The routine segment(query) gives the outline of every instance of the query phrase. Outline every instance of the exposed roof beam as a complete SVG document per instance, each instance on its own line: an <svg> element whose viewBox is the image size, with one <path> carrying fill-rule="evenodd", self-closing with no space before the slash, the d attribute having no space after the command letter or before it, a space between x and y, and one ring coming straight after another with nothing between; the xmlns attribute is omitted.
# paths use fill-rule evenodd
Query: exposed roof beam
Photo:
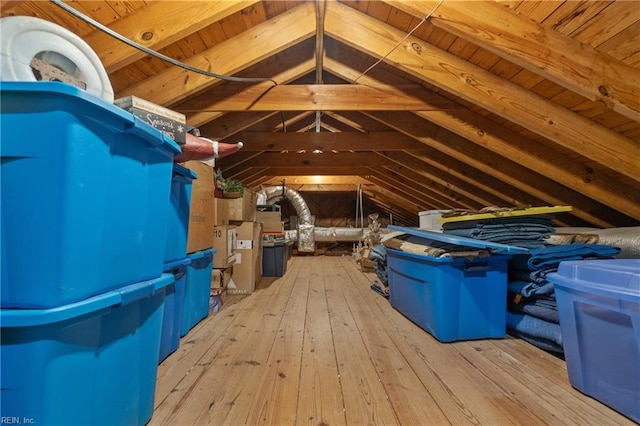
<svg viewBox="0 0 640 426"><path fill-rule="evenodd" d="M261 84L249 87L245 84L222 85L209 93L190 100L176 108L180 112L187 113L197 111L342 111L373 111L406 110L419 111L440 110L452 107L452 102L438 96L436 103L410 94L425 92L419 85L411 85L404 87L397 87L393 92L380 88L354 84L286 85Z"/></svg>
<svg viewBox="0 0 640 426"><path fill-rule="evenodd" d="M223 112L227 112L228 110L215 108L215 103L209 103L206 99L211 95L205 94L192 98L181 104L173 107L177 111L192 112L188 120L189 124L197 127L221 116ZM290 66L283 71L270 77L279 84L285 84L297 79L313 70L313 59L308 59L298 64ZM212 89L214 96L223 91L227 84L221 84ZM273 86L273 82L267 82L257 86L261 86L267 90ZM201 99L198 103L202 108L194 108L193 100ZM269 72L265 67L264 72ZM243 87L247 87L246 82Z"/></svg>
<svg viewBox="0 0 640 426"><path fill-rule="evenodd" d="M363 192L370 198L378 201L387 206L393 206L392 210L400 209L404 211L407 217L415 216L417 219L418 207L409 202L400 196L391 191L386 190L380 187L375 188L377 189L363 188Z"/></svg>
<svg viewBox="0 0 640 426"><path fill-rule="evenodd" d="M456 178L451 175L431 167L417 159L406 154L395 152L388 152L384 157L396 163L400 166L415 170L419 174L438 183L444 187L448 188L463 196L475 201L477 203L484 206L500 205L500 199Z"/></svg>
<svg viewBox="0 0 640 426"><path fill-rule="evenodd" d="M407 188L401 186L394 183L378 179L373 176L369 178L370 182L383 189L387 191L395 194L400 196L409 202L414 204L417 211L433 209L433 207L427 203L425 203L423 198L420 193L414 192L414 193L406 191Z"/></svg>
<svg viewBox="0 0 640 426"><path fill-rule="evenodd" d="M433 46L415 37L406 37L405 33L340 3L332 2L327 5L325 33L348 45L371 54L376 57L385 57L385 61L393 64L400 69L461 97L570 149L607 166L633 179L638 179L638 165L640 161L640 147L638 143L575 113L517 85L497 76L454 55ZM404 47L393 50L399 42Z"/></svg>
<svg viewBox="0 0 640 426"><path fill-rule="evenodd" d="M144 7L129 14L109 25L110 29L152 50L159 50L179 40L260 1L254 0L244 0L229 2L208 2L205 7L196 7L190 2L150 2ZM144 52L129 46L99 30L96 30L82 38L96 51L100 53L100 58L105 69L110 73L118 70L146 56Z"/></svg>
<svg viewBox="0 0 640 426"><path fill-rule="evenodd" d="M378 119L399 130L462 161L475 168L527 192L551 205L559 205L570 204L574 206L573 214L598 226L607 227L612 225L592 212L594 203L565 187L541 175L535 174L500 156L494 155L479 147L475 147L462 138L448 138L444 139L433 133L437 129L429 129L429 126L418 117L412 119L406 117L406 113L376 114Z"/></svg>
<svg viewBox="0 0 640 426"><path fill-rule="evenodd" d="M301 176L283 175L281 176L274 176L270 178L269 182L273 183L274 185L281 184L283 180L288 184L305 184L303 185L316 184L334 185L345 184L367 184L368 180L360 176L354 175L330 176Z"/></svg>
<svg viewBox="0 0 640 426"><path fill-rule="evenodd" d="M403 192L412 193L415 191L419 194L418 198L422 199L427 205L434 206L430 209L463 208L471 207L452 197L444 196L434 190L432 186L422 177L414 173L403 173L389 170L385 168L378 168L380 169L370 170L371 176L369 178L388 182L401 188Z"/></svg>
<svg viewBox="0 0 640 426"><path fill-rule="evenodd" d="M314 167L328 167L332 166L343 167L374 166L380 166L384 164L386 160L382 157L371 152L342 153L338 154L330 153L319 154L305 153L289 153L285 154L273 152L266 152L253 157L242 163L242 167L308 167L313 175L319 173L313 173ZM220 162L220 167L224 170L226 165L236 165L231 156L224 159L230 161Z"/></svg>
<svg viewBox="0 0 640 426"><path fill-rule="evenodd" d="M284 133L262 132L244 132L238 135L244 143L243 151L267 151L280 152L284 150L296 151L303 150L311 151L317 148L327 152L333 150L340 151L360 151L383 150L387 151L406 150L424 150L424 144L398 132L376 132L372 133L352 132L304 132Z"/></svg>
<svg viewBox="0 0 640 426"><path fill-rule="evenodd" d="M640 73L634 68L594 48L541 25L533 20L520 16L496 2L486 2L470 8L468 3L460 1L443 1L428 21L433 25L461 37L552 81L589 99L600 102L617 112L635 121L640 121ZM387 3L420 19L430 13L439 2L427 1L388 0Z"/></svg>
<svg viewBox="0 0 640 426"><path fill-rule="evenodd" d="M397 174L408 178L415 182L415 185L420 185L428 188L432 191L443 197L462 204L468 208L482 207L486 206L486 202L480 198L473 195L469 198L468 194L453 185L448 184L445 179L419 169L395 162L384 165L384 169Z"/></svg>
<svg viewBox="0 0 640 426"><path fill-rule="evenodd" d="M315 21L313 17L313 4L304 3L221 43L185 61L188 65L202 69L212 69L214 63L216 73L231 75L304 40L313 36L315 32ZM118 93L118 97L135 95L160 105L164 105L180 101L197 92L205 89L218 80L180 68L172 67ZM243 46L243 50L238 50L238 46ZM288 31L281 31L284 27Z"/></svg>
<svg viewBox="0 0 640 426"><path fill-rule="evenodd" d="M235 112L225 114L220 118L202 125L200 128L202 135L211 138L221 140L232 136L273 116L279 116L278 112L261 112L259 113ZM189 120L186 121L191 124Z"/></svg>
<svg viewBox="0 0 640 426"><path fill-rule="evenodd" d="M621 184L600 171L587 170L579 164L565 161L552 150L471 111L463 109L456 109L447 111L423 111L415 114L420 117L448 130L477 145L499 154L528 169L548 178L547 183L537 182L538 178L526 178L526 174L505 163L501 164L494 163L499 158L483 154L483 150L466 145L462 150L472 160L471 165L484 171L483 166L487 167L486 172L518 188L552 204L560 204L573 197L569 194L576 191L605 205L614 206L620 211L639 220L640 191L620 191ZM359 72L340 62L328 58L325 62L327 69L343 78L350 80L360 76ZM387 115L376 114L378 118L393 126L406 122L399 113L391 113ZM359 79L362 83L391 89L394 87L366 74ZM450 138L444 147L439 145L438 149L448 152L454 145ZM430 127L417 122L413 128L423 133ZM607 222L594 222L586 217L582 218L605 228ZM544 198L547 193L557 194L555 198ZM418 135L413 131L409 131L409 135ZM465 158L457 157L466 162Z"/></svg>
<svg viewBox="0 0 640 426"><path fill-rule="evenodd" d="M324 183L319 184L311 183L290 183L286 186L297 191L314 192L352 192L357 191L359 185L363 185L359 183L350 183L352 184L344 183L340 184ZM263 185L278 185L278 183L273 184L271 179L263 183ZM373 185L369 183L365 183L365 185Z"/></svg>

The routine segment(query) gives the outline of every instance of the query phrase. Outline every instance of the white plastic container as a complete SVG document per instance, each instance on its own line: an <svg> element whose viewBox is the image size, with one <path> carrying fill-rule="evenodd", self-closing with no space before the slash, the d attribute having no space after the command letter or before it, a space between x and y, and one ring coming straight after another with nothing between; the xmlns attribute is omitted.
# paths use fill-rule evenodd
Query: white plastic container
<svg viewBox="0 0 640 426"><path fill-rule="evenodd" d="M419 227L422 229L436 230L441 231L442 229L442 224L437 222L438 219L441 218L443 212L447 210L429 210L425 211L419 212Z"/></svg>

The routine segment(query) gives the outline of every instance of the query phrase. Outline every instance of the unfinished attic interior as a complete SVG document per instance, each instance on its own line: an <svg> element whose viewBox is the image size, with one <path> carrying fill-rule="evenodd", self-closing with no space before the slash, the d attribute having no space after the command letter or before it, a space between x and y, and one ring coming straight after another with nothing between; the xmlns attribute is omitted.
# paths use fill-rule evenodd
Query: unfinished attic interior
<svg viewBox="0 0 640 426"><path fill-rule="evenodd" d="M636 424L640 417L640 1L425 0L51 1L0 1L0 134L2 166L2 284L0 314L0 423L198 425L203 424L255 425Z"/></svg>

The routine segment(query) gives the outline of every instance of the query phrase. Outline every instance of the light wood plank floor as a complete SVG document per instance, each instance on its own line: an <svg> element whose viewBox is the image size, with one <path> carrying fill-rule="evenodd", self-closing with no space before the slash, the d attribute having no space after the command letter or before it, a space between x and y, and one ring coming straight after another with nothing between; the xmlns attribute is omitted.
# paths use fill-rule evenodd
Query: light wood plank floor
<svg viewBox="0 0 640 426"><path fill-rule="evenodd" d="M344 425L443 425L447 424L504 425L625 425L633 422L571 387L563 361L519 339L483 340L442 344L393 309L387 300L369 289L375 274L363 274L351 257L293 257L283 278L264 278L254 293L248 296L228 296L222 309L201 322L182 339L180 348L159 366L154 413L150 425Z"/></svg>

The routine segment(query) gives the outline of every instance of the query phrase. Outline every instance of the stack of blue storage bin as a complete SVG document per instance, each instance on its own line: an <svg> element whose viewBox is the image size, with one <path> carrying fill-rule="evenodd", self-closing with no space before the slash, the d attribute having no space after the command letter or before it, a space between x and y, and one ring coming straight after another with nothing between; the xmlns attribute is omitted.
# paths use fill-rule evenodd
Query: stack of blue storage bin
<svg viewBox="0 0 640 426"><path fill-rule="evenodd" d="M216 250L212 248L189 254L188 258L190 262L187 266L184 302L181 331L181 336L185 336L191 329L209 314L209 308L212 268L213 260Z"/></svg>
<svg viewBox="0 0 640 426"><path fill-rule="evenodd" d="M159 356L160 362L179 347L180 337L184 336L200 321L208 316L209 310L210 287L213 259L216 250L211 248L206 249L187 254L187 243L192 187L192 181L198 177L193 171L178 164L174 164L173 169L170 201L167 225L167 238L165 248L165 272L173 274L175 279L174 285L169 288L167 300L165 304L165 319L163 323L162 340Z"/></svg>
<svg viewBox="0 0 640 426"><path fill-rule="evenodd" d="M167 227L164 260L164 272L174 275L174 284L168 288L165 300L165 310L162 329L161 343L158 362L162 362L166 357L178 349L181 335L185 295L187 267L191 262L186 253L192 186L192 181L198 177L193 171L174 162L172 174L169 208L167 218Z"/></svg>
<svg viewBox="0 0 640 426"><path fill-rule="evenodd" d="M55 82L0 82L1 193L2 211L1 229L2 249L1 257L0 342L0 410L5 417L38 424L146 424L152 415L166 289L174 283L174 275L164 273L167 220L174 156L181 151L174 142L131 114L73 86Z"/></svg>

